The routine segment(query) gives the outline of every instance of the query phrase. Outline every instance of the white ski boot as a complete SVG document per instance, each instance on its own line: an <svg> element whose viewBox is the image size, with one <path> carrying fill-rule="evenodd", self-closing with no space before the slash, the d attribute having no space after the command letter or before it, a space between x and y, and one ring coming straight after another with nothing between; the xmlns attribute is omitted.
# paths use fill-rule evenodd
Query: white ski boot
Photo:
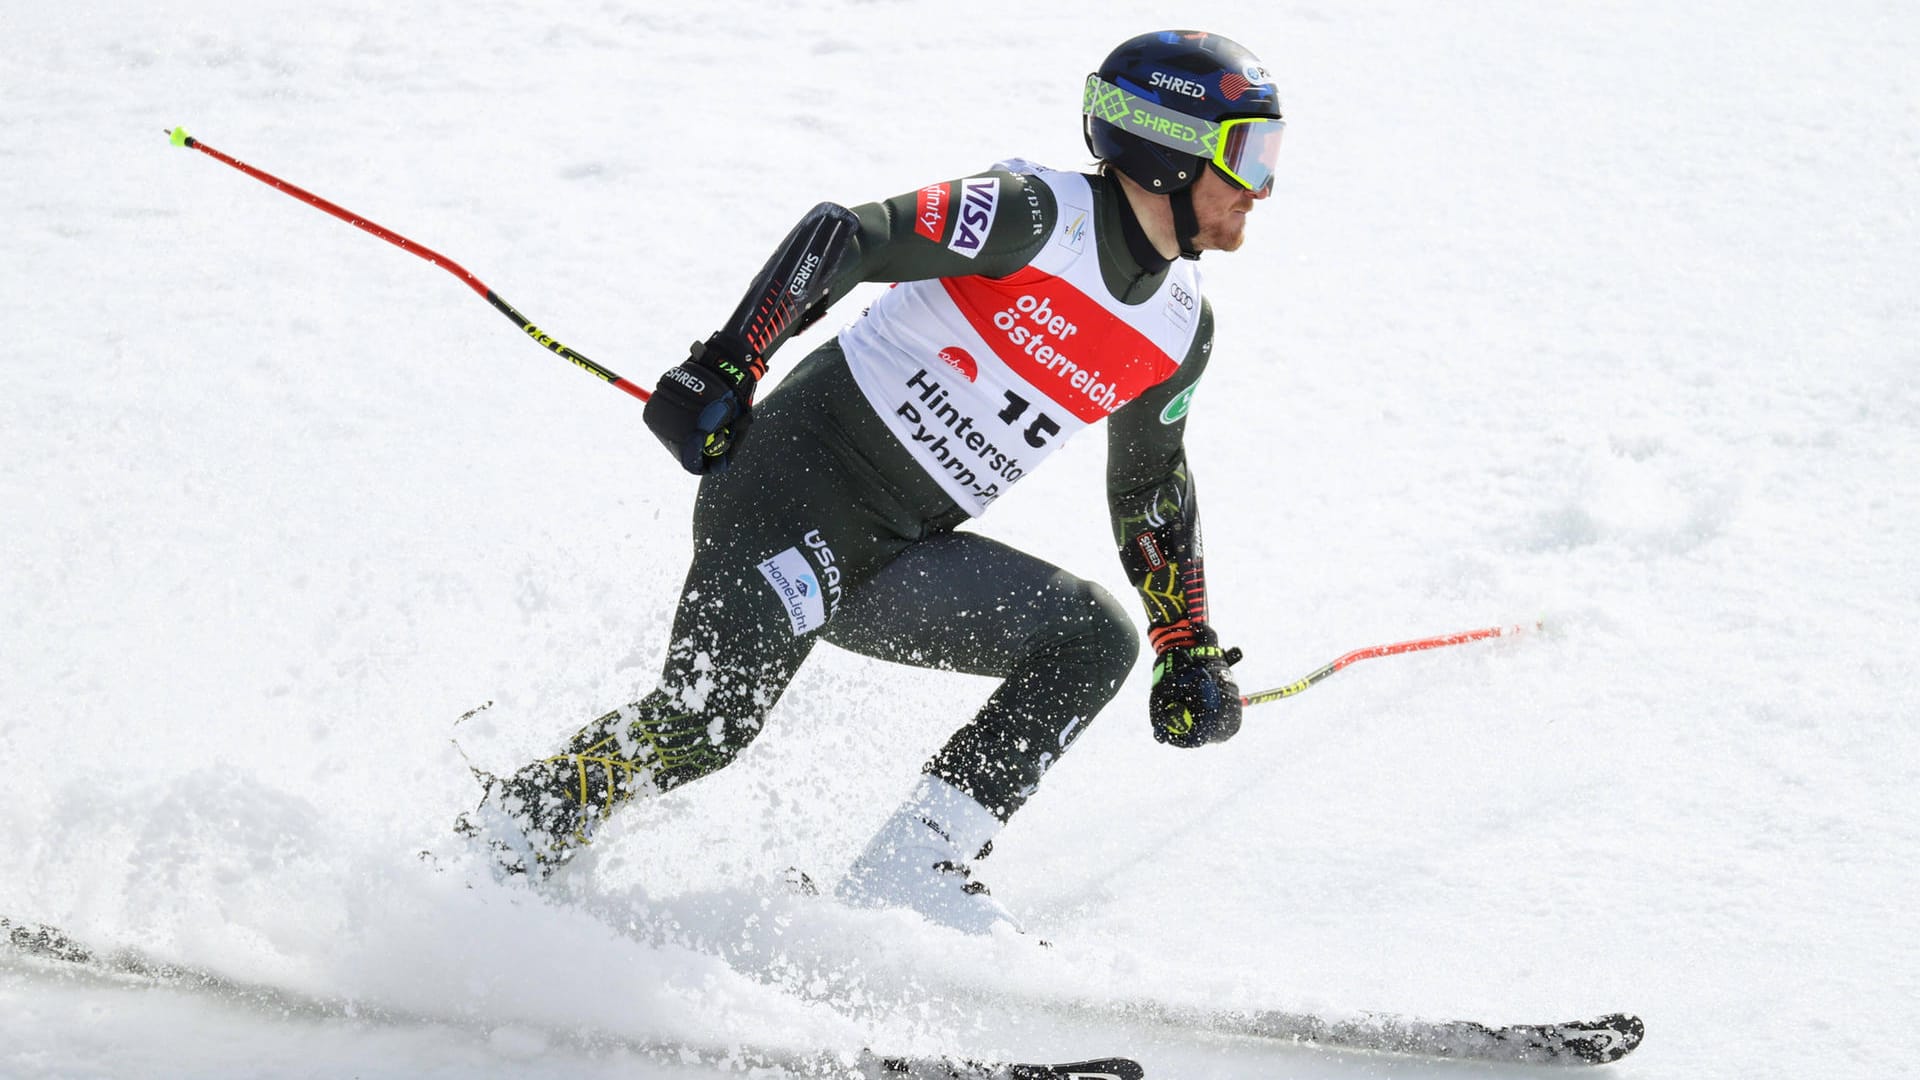
<svg viewBox="0 0 1920 1080"><path fill-rule="evenodd" d="M906 801L881 828L835 889L835 897L852 906L871 908L908 908L937 924L973 934L988 934L998 922L1020 931L1019 924L1002 904L992 898L984 884L971 880L970 860L980 857L1002 824L990 810L942 779L927 774Z"/></svg>

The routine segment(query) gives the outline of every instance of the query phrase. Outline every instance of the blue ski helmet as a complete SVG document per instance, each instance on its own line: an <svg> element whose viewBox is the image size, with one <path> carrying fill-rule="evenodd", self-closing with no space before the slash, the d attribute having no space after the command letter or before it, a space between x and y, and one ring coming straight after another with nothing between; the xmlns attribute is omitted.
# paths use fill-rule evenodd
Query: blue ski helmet
<svg viewBox="0 0 1920 1080"><path fill-rule="evenodd" d="M1239 187L1262 194L1270 190L1274 163L1284 122L1273 78L1253 54L1227 37L1199 31L1162 31L1136 36L1117 47L1087 80L1083 98L1084 136L1093 155L1152 193L1169 194L1189 188L1209 165Z"/></svg>

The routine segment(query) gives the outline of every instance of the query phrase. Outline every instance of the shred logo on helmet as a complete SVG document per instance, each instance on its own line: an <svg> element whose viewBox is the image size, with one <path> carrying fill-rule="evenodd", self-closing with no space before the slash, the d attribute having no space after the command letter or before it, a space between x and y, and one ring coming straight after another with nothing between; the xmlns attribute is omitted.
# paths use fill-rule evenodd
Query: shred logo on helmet
<svg viewBox="0 0 1920 1080"><path fill-rule="evenodd" d="M1095 156L1152 193L1173 194L1188 189L1210 165L1235 185L1262 194L1270 188L1283 120L1277 91L1265 66L1247 49L1220 35L1190 31L1165 31L1141 35L1119 45L1087 80L1083 102L1085 140Z"/></svg>
<svg viewBox="0 0 1920 1080"><path fill-rule="evenodd" d="M1201 83L1175 75L1160 71L1154 71L1150 77L1150 83L1157 88L1163 88L1195 98L1204 98L1207 90Z"/></svg>

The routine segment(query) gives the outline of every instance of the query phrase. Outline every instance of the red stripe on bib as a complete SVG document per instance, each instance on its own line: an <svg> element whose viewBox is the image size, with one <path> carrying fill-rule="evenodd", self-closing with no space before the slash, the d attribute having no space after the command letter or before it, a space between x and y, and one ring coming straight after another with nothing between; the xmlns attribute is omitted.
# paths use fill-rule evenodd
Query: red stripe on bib
<svg viewBox="0 0 1920 1080"><path fill-rule="evenodd" d="M1148 338L1063 279L1029 269L996 280L975 276L941 279L942 286L971 325L1013 371L1083 422L1097 422L1175 372L1177 363Z"/></svg>

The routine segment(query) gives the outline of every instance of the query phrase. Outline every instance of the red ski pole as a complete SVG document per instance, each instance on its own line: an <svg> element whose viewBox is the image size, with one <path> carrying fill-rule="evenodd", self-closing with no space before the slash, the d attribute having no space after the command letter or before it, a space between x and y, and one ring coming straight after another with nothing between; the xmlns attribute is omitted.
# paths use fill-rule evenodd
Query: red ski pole
<svg viewBox="0 0 1920 1080"><path fill-rule="evenodd" d="M1523 625L1498 626L1431 637L1393 644L1358 649L1345 654L1302 678L1286 686L1242 696L1242 706L1256 705L1296 695L1351 664L1366 659L1448 646L1497 637L1510 636L1524 632L1529 629L1538 630L1544 624L1537 622L1528 627Z"/></svg>
<svg viewBox="0 0 1920 1080"><path fill-rule="evenodd" d="M450 272L506 316L535 342L626 393L644 402L650 397L650 393L560 342L533 324L474 275L453 261L334 203L208 146L189 135L184 128L177 127L169 133L172 145L198 150L219 161Z"/></svg>

